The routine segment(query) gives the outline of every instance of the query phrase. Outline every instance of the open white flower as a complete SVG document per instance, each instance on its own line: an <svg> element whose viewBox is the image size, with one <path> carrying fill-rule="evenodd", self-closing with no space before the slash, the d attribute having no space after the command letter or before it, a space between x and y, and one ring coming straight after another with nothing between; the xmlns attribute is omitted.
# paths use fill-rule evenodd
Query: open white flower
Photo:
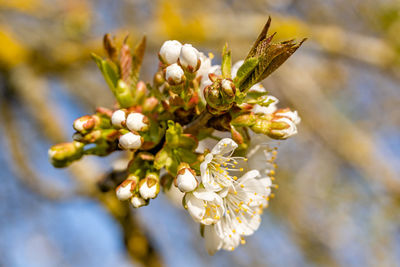
<svg viewBox="0 0 400 267"><path fill-rule="evenodd" d="M252 170L243 175L231 188L222 190L219 194L223 199L225 212L223 217L215 224L204 227L204 236L206 243L206 248L209 253L213 254L220 249L231 250L235 249L240 243L246 243L243 237L253 234L259 227L261 220L260 214L262 213L262 209L268 204L268 198L271 192L270 186L272 185L270 177L260 177L260 173L256 170Z"/></svg>
<svg viewBox="0 0 400 267"><path fill-rule="evenodd" d="M219 221L224 211L222 198L216 193L199 187L194 191L185 194L183 201L185 207L195 221L201 223L205 225L210 225L215 223Z"/></svg>
<svg viewBox="0 0 400 267"><path fill-rule="evenodd" d="M229 138L224 138L217 143L210 153L206 155L204 161L200 164L201 177L202 183L207 190L214 191L219 191L226 187L231 187L234 180L237 179L234 175L233 177L228 173L231 171L243 171L243 168L237 168L238 160L246 160L245 158L239 157L230 157L234 151L238 146L236 142Z"/></svg>

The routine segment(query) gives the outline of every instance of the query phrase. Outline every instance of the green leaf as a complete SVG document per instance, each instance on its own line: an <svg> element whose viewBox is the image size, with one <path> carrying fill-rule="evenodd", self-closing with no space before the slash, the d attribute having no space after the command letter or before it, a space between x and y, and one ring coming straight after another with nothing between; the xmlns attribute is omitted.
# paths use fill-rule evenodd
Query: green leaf
<svg viewBox="0 0 400 267"><path fill-rule="evenodd" d="M183 132L182 126L178 123L174 123L172 120L168 121L168 128L166 132L166 143L167 143L169 147L174 148L179 147L180 140L179 140Z"/></svg>
<svg viewBox="0 0 400 267"><path fill-rule="evenodd" d="M169 162L170 154L169 156L170 152L171 151L167 148L165 147L162 149L156 154L154 162L154 167L158 170L159 170L167 165L168 160Z"/></svg>
<svg viewBox="0 0 400 267"><path fill-rule="evenodd" d="M255 68L258 64L259 61L258 58L249 58L244 62L242 66L238 69L237 74L234 80L235 85L240 91L244 91L241 88L241 86L252 73Z"/></svg>
<svg viewBox="0 0 400 267"><path fill-rule="evenodd" d="M91 55L94 60L101 71L106 82L112 91L113 92L114 92L117 85L118 79L118 75L117 73L110 63L105 60L104 60L99 56L93 53Z"/></svg>
<svg viewBox="0 0 400 267"><path fill-rule="evenodd" d="M175 150L179 158L180 159L185 162L190 164L195 162L197 159L197 154L191 150L180 148Z"/></svg>
<svg viewBox="0 0 400 267"><path fill-rule="evenodd" d="M131 91L129 87L123 80L119 80L118 83L118 85L115 91L114 92L116 98L121 108L128 108L134 105L134 99L132 95Z"/></svg>
<svg viewBox="0 0 400 267"><path fill-rule="evenodd" d="M132 57L132 70L131 75L133 87L131 88L135 88L139 78L140 71L144 56L145 52L146 44L146 36L143 36L141 40L135 48L134 53Z"/></svg>
<svg viewBox="0 0 400 267"><path fill-rule="evenodd" d="M222 61L221 65L222 77L225 78L231 78L231 67L232 63L231 56L231 51L229 50L227 50L228 45L226 44L225 43L222 54Z"/></svg>

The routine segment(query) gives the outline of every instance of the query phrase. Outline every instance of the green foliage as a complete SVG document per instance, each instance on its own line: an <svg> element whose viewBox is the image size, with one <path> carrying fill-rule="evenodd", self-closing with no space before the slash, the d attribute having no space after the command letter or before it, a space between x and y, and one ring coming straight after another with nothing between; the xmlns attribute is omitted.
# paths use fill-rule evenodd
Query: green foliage
<svg viewBox="0 0 400 267"><path fill-rule="evenodd" d="M227 49L228 45L226 44L225 43L222 54L222 61L221 65L222 77L225 78L231 78L231 68L232 62L231 55L231 51Z"/></svg>

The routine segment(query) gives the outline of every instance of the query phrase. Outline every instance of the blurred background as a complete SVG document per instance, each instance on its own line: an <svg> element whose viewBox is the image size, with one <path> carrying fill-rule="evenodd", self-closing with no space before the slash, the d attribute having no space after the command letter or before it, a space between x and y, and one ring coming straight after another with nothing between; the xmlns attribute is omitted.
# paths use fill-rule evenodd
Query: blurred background
<svg viewBox="0 0 400 267"><path fill-rule="evenodd" d="M245 0L204 1L164 0L150 1L138 0L0 0L0 266L14 267L79 266L371 266L400 266L400 254L400 2L396 0ZM105 158L88 157L66 169L54 169L47 160L47 148L56 143L71 140L73 119L93 112L96 106L113 107L113 98L90 56L91 51L102 55L102 37L107 31L122 39L128 32L132 43L147 35L148 43L141 79L150 80L157 67L157 52L164 40L173 39L190 43L200 50L215 53L214 65L220 62L219 54L225 42L229 42L234 61L244 58L270 14L272 18L272 31L277 31L277 40L308 37L308 41L280 68L264 82L264 86L286 106L298 110L302 120L298 135L280 144L278 156L277 184L279 188L264 215L260 229L234 252L222 251L211 257L206 252L196 224L181 207L162 194L148 206L134 211L125 203L117 201L113 192L101 192L96 184L107 176L122 154L117 153Z"/></svg>

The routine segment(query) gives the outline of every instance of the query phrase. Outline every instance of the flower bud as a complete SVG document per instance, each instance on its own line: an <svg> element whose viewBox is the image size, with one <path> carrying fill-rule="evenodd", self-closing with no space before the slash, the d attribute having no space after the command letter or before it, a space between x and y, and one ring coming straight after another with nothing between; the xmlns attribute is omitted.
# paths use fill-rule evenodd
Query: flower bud
<svg viewBox="0 0 400 267"><path fill-rule="evenodd" d="M148 130L149 126L149 121L147 117L140 113L133 112L135 113L130 113L127 117L126 121L126 125L130 131L144 131Z"/></svg>
<svg viewBox="0 0 400 267"><path fill-rule="evenodd" d="M147 201L141 197L137 195L136 195L131 198L131 203L134 208L138 208L144 206L148 204L148 201Z"/></svg>
<svg viewBox="0 0 400 267"><path fill-rule="evenodd" d="M157 175L153 173L147 175L145 179L141 180L139 184L139 192L141 197L146 200L146 199L155 198L158 194L160 190L160 185L158 177L158 175Z"/></svg>
<svg viewBox="0 0 400 267"><path fill-rule="evenodd" d="M175 63L176 63L179 57L182 45L179 41L173 40L168 40L170 41L165 41L162 46L159 53L160 60L164 63L168 65Z"/></svg>
<svg viewBox="0 0 400 267"><path fill-rule="evenodd" d="M182 67L184 69L192 73L197 71L200 67L201 62L199 57L199 53L197 49L195 49L192 45L188 44L186 44L182 46L179 57L179 63Z"/></svg>
<svg viewBox="0 0 400 267"><path fill-rule="evenodd" d="M151 112L156 108L159 103L159 101L156 97L152 96L154 97L147 97L142 106L142 111L145 112Z"/></svg>
<svg viewBox="0 0 400 267"><path fill-rule="evenodd" d="M226 102L233 102L234 98L235 98L236 90L235 86L232 80L228 79L224 79L223 81L222 79L221 86L222 90L224 99Z"/></svg>
<svg viewBox="0 0 400 267"><path fill-rule="evenodd" d="M75 141L73 142L67 143L63 143L52 146L48 151L49 158L51 162L55 167L60 167L58 168L64 167L70 164L72 161L80 159L83 155L83 150L84 144L80 142Z"/></svg>
<svg viewBox="0 0 400 267"><path fill-rule="evenodd" d="M297 125L298 124L301 122L301 118L298 115L297 111L292 111L288 108L284 109L280 109L278 110L273 114L277 117L284 117L290 119L293 123Z"/></svg>
<svg viewBox="0 0 400 267"><path fill-rule="evenodd" d="M272 138L277 139L286 139L296 134L297 134L297 128L295 123L291 120L285 117L281 117L279 118L275 118L271 121L270 128L268 135Z"/></svg>
<svg viewBox="0 0 400 267"><path fill-rule="evenodd" d="M198 180L196 178L196 173L191 169L187 163L181 163L179 167L178 168L178 174L175 180L175 185L183 193L192 191L197 188L198 184Z"/></svg>
<svg viewBox="0 0 400 267"><path fill-rule="evenodd" d="M122 149L128 149L126 150L132 149L136 149L140 148L143 142L143 140L141 136L137 134L130 132L123 135L119 138L119 143Z"/></svg>
<svg viewBox="0 0 400 267"><path fill-rule="evenodd" d="M136 90L134 91L134 95L135 103L140 105L145 98L148 90L146 85L143 81L139 81L136 86Z"/></svg>
<svg viewBox="0 0 400 267"><path fill-rule="evenodd" d="M83 133L85 133L89 131L94 128L95 124L95 120L89 115L85 115L75 120L73 124L73 128L77 131Z"/></svg>
<svg viewBox="0 0 400 267"><path fill-rule="evenodd" d="M131 198L134 194L137 184L140 178L132 174L130 175L129 175L127 179L119 185L116 189L116 194L118 199L122 201Z"/></svg>
<svg viewBox="0 0 400 267"><path fill-rule="evenodd" d="M126 118L126 114L124 110L116 110L112 115L111 119L112 125L116 127L120 127L120 128L125 126Z"/></svg>
<svg viewBox="0 0 400 267"><path fill-rule="evenodd" d="M274 113L277 109L277 106L276 106L279 101L276 97L268 95L268 96L263 97L260 103L255 105L254 104L253 111L256 114L270 114Z"/></svg>
<svg viewBox="0 0 400 267"><path fill-rule="evenodd" d="M167 82L172 85L177 85L181 83L183 81L184 77L184 72L183 70L178 64L174 63L166 68L166 72L165 74Z"/></svg>

